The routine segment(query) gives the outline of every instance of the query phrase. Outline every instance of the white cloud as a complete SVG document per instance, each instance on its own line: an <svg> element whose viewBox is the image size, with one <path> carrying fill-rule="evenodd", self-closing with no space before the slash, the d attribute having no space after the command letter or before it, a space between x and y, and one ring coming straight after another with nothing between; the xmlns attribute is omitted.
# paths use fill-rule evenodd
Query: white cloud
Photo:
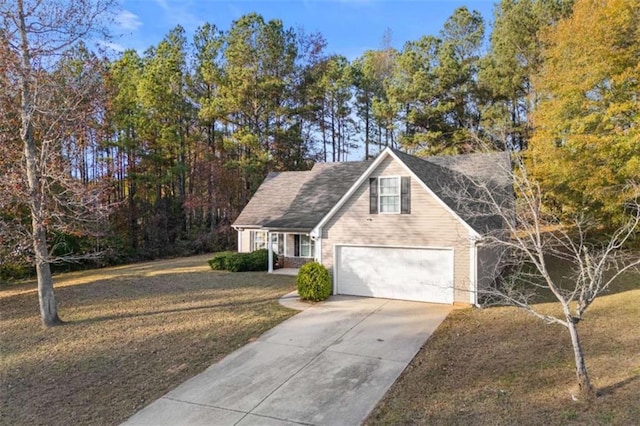
<svg viewBox="0 0 640 426"><path fill-rule="evenodd" d="M168 11L170 10L169 6L166 0L155 0L155 1L163 10Z"/></svg>
<svg viewBox="0 0 640 426"><path fill-rule="evenodd" d="M193 30L204 23L203 18L193 13L194 6L194 2L190 0L153 0L157 7L163 10L164 20L172 26L179 24L189 31Z"/></svg>
<svg viewBox="0 0 640 426"><path fill-rule="evenodd" d="M138 16L131 12L126 10L121 11L116 17L116 22L122 29L134 31L143 25Z"/></svg>

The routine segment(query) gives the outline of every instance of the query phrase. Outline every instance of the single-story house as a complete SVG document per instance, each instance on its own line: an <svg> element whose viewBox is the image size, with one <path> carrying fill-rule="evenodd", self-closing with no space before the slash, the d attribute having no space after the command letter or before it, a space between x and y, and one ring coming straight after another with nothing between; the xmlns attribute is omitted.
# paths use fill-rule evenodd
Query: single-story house
<svg viewBox="0 0 640 426"><path fill-rule="evenodd" d="M496 197L506 199L512 192L509 153L473 154L420 158L387 147L375 159L360 162L318 163L309 171L279 172L270 173L233 224L238 234L238 252L246 252L266 248L277 255L285 267L298 267L309 260L315 260L325 265L332 273L334 294L354 295L442 303L478 304L478 288L495 280L497 256L494 249L481 245L482 234L504 228L501 218L482 212L482 202L474 202L469 186L481 183L495 189ZM464 188L465 197L456 197L456 190Z"/></svg>

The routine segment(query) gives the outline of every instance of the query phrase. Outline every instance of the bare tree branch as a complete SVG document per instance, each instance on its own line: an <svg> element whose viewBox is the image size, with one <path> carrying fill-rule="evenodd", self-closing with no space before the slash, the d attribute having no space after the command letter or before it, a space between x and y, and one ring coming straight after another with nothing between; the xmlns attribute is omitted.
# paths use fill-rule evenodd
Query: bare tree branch
<svg viewBox="0 0 640 426"><path fill-rule="evenodd" d="M484 305L509 305L521 308L547 323L561 324L568 329L572 339L578 382L585 394L592 394L593 388L589 379L576 326L584 317L586 311L598 296L608 291L617 278L623 274L640 266L640 258L624 248L638 232L640 223L640 188L630 184L628 193L636 194L626 207L628 220L609 235L604 235L597 221L584 214L577 215L568 222L545 206L543 194L537 182L528 174L524 161L519 153L511 153L512 169L499 171L509 175L513 184L513 197L503 197L498 187L464 174L460 174L447 183L447 195L468 218L481 223L488 217L497 217L502 225L482 229L481 245L500 253L499 268L506 275L491 286L478 290ZM562 315L556 316L539 311L536 305L541 290L550 292L560 306ZM560 260L569 267L564 277L553 276L549 264L552 259Z"/></svg>

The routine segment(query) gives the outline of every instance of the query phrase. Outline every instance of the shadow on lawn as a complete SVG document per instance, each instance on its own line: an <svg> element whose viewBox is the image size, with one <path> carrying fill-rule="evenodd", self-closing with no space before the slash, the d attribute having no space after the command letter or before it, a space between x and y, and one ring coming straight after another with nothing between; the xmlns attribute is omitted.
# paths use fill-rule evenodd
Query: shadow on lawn
<svg viewBox="0 0 640 426"><path fill-rule="evenodd" d="M65 321L66 325L82 325L114 320L148 317L158 315L179 313L197 311L220 308L226 308L243 306L258 305L274 301L274 298L263 298L263 299L241 302L234 302L213 304L189 307L144 312L132 313L126 313L93 317L80 320Z"/></svg>
<svg viewBox="0 0 640 426"><path fill-rule="evenodd" d="M551 277L562 289L569 290L574 289L575 283L572 279L571 266L567 261L556 258L545 259ZM620 275L609 287L602 295L609 295L621 293L627 291L640 289L640 270L634 270L632 269ZM559 302L550 289L543 288L537 290L533 304L544 303ZM532 266L530 270L535 272ZM540 279L541 284L543 279Z"/></svg>
<svg viewBox="0 0 640 426"><path fill-rule="evenodd" d="M618 390L623 388L639 379L640 379L640 375L635 375L606 387L599 388L597 392L598 396L603 396L612 395Z"/></svg>
<svg viewBox="0 0 640 426"><path fill-rule="evenodd" d="M164 259L100 268L78 270L69 272L56 272L52 275L56 290L69 286L89 284L115 279L136 278L148 278L154 276L194 273L211 272L206 262L213 254L205 254L180 258ZM0 295L4 292L17 294L35 292L37 283L36 276L22 280L0 281Z"/></svg>
<svg viewBox="0 0 640 426"><path fill-rule="evenodd" d="M95 304L97 310L112 303L117 304L128 303L147 299L151 305L167 297L181 299L167 303L191 304L192 307L184 309L206 309L198 304L208 303L211 308L224 306L217 303L221 299L227 302L232 294L248 294L256 290L274 289L283 291L294 285L293 277L275 275L259 272L232 273L207 272L175 273L167 273L151 277L126 275L99 279L75 285L56 286L55 292L59 310L63 321L74 323L74 320L66 321L67 309L86 309ZM0 309L5 319L19 320L38 315L37 306L37 291L34 283L30 289L23 287L21 291L14 294L5 294L0 297ZM229 302L231 306L235 303Z"/></svg>

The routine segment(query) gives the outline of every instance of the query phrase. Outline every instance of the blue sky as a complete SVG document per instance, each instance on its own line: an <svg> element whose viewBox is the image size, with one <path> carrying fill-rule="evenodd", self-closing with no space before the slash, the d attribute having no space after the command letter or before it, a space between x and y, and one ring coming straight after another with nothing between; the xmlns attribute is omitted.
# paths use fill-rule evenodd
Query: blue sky
<svg viewBox="0 0 640 426"><path fill-rule="evenodd" d="M209 22L226 31L233 21L250 12L257 12L267 20L280 18L286 27L303 28L307 33L320 32L328 41L327 52L342 54L351 60L359 56L366 50L381 48L384 30L391 29L391 45L399 49L407 40L415 40L424 35L437 35L446 20L457 7L463 6L481 13L487 24L491 23L494 0L328 0L264 0L260 1L240 0L232 1L212 0L122 0L121 9L118 13L111 47L117 50L132 48L142 52L150 46L157 44L175 25L182 25L190 38L196 28L205 22Z"/></svg>

